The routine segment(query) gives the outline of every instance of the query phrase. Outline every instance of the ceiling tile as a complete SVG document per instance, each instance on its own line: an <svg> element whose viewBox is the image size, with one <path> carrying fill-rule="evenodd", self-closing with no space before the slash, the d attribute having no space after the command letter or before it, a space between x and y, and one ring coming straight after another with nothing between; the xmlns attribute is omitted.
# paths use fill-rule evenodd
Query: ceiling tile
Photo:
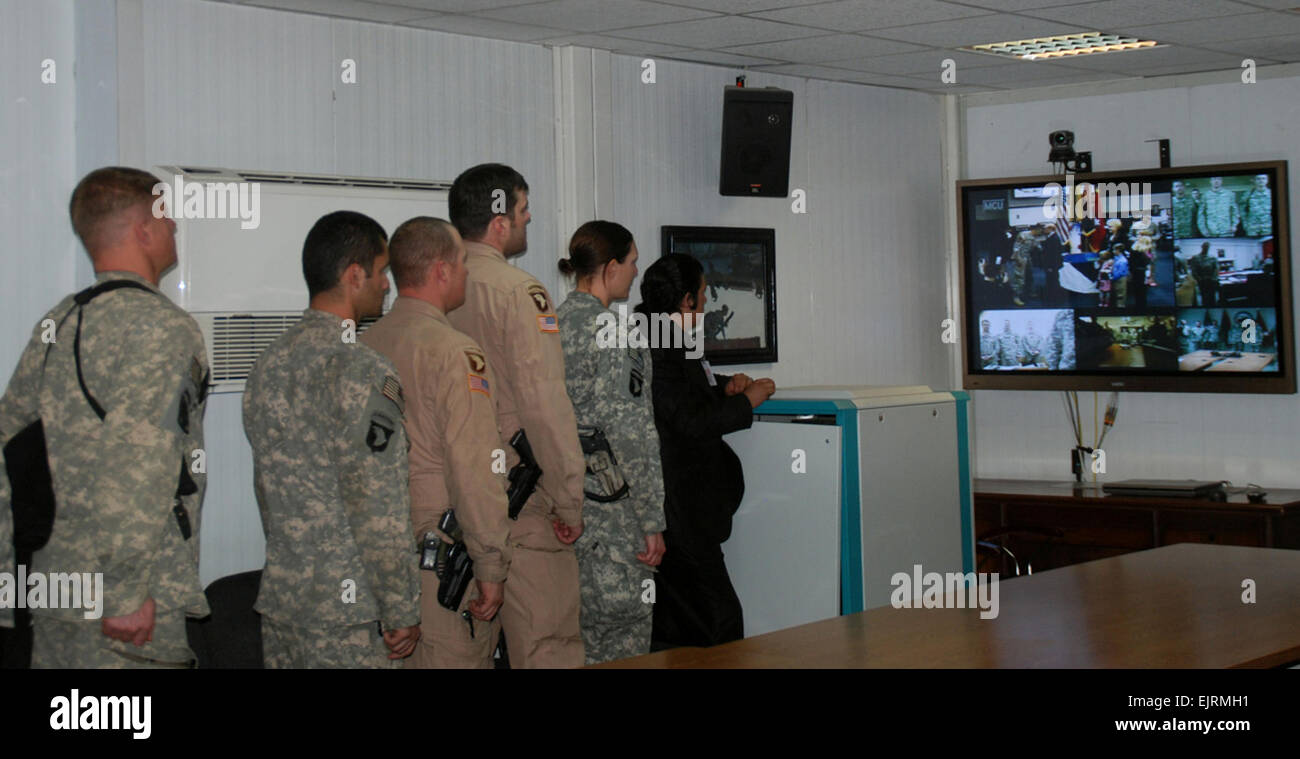
<svg viewBox="0 0 1300 759"><path fill-rule="evenodd" d="M694 62L722 65L747 66L753 66L778 63L773 59L739 55L716 51L694 50L686 50L675 53L664 55L664 57Z"/></svg>
<svg viewBox="0 0 1300 759"><path fill-rule="evenodd" d="M876 36L940 47L959 47L1052 35L1071 34L1090 30L1082 27L1051 21L1004 14L997 14L963 19L912 25L874 32Z"/></svg>
<svg viewBox="0 0 1300 759"><path fill-rule="evenodd" d="M1175 22L1245 13L1258 12L1256 8L1231 0L1103 0L1096 2L1088 2L1078 5L1022 11L1024 15L1061 21L1078 25L1084 25L1098 30L1107 29L1122 21L1125 26L1136 26Z"/></svg>
<svg viewBox="0 0 1300 759"><path fill-rule="evenodd" d="M411 22L407 25L459 34L514 41L533 41L555 36L562 30L516 24L494 20L461 15L445 15Z"/></svg>
<svg viewBox="0 0 1300 759"><path fill-rule="evenodd" d="M1083 82L1122 78L1125 74L1108 71L1094 71L1073 69L1063 66L1025 61L1010 66L958 69L956 73L956 81L960 84L983 84L1001 86L1017 85L1022 86L1041 86L1054 83Z"/></svg>
<svg viewBox="0 0 1300 759"><path fill-rule="evenodd" d="M1205 43L1201 46L1214 50L1239 55L1243 58L1266 58L1287 62L1300 61L1300 36L1294 35L1251 39L1217 43Z"/></svg>
<svg viewBox="0 0 1300 759"><path fill-rule="evenodd" d="M1072 68L1118 72L1127 72L1135 76L1145 75L1148 70L1155 68L1167 69L1171 67L1181 67L1189 72L1239 66L1240 57L1225 53L1178 46L1160 47L1075 57L1064 59L1062 63Z"/></svg>
<svg viewBox="0 0 1300 759"><path fill-rule="evenodd" d="M537 0L380 0L386 4L406 6L440 12L461 13L515 5L521 5L539 1Z"/></svg>
<svg viewBox="0 0 1300 759"><path fill-rule="evenodd" d="M659 4L642 0L551 0L534 4L474 12L474 16L513 23L547 26L580 32L599 32L617 28L634 27L712 17L716 15L711 12Z"/></svg>
<svg viewBox="0 0 1300 759"><path fill-rule="evenodd" d="M668 4L730 14L739 14L798 6L824 3L828 0L654 0Z"/></svg>
<svg viewBox="0 0 1300 759"><path fill-rule="evenodd" d="M861 31L933 21L940 21L987 14L986 10L954 5L936 0L910 0L906 3L895 0L839 0L807 8L786 8L752 14L756 17L785 22L801 24L834 31L848 32Z"/></svg>
<svg viewBox="0 0 1300 759"><path fill-rule="evenodd" d="M962 4L1003 12L1014 12L1029 9L1078 4L1082 0L961 0Z"/></svg>
<svg viewBox="0 0 1300 759"><path fill-rule="evenodd" d="M1136 35L1162 42L1189 44L1204 44L1260 37L1270 37L1285 34L1300 34L1300 14L1272 12L1262 12L1236 16L1138 27L1126 27L1110 30Z"/></svg>
<svg viewBox="0 0 1300 759"><path fill-rule="evenodd" d="M803 63L819 63L837 59L854 58L922 50L923 46L850 34L835 34L791 40L744 45L728 48L727 52L745 54Z"/></svg>
<svg viewBox="0 0 1300 759"><path fill-rule="evenodd" d="M622 30L615 35L619 36L705 49L725 48L748 43L757 43L811 36L817 32L808 28L741 16L722 16L718 17Z"/></svg>
<svg viewBox="0 0 1300 759"><path fill-rule="evenodd" d="M580 34L576 35L567 35L537 40L541 44L555 46L572 45L624 53L650 55L679 51L685 49L678 46L593 34Z"/></svg>
<svg viewBox="0 0 1300 759"><path fill-rule="evenodd" d="M242 4L329 16L333 16L384 23L395 23L436 15L429 10L353 0L252 0Z"/></svg>
<svg viewBox="0 0 1300 759"><path fill-rule="evenodd" d="M884 56L834 61L829 64L836 67L885 74L920 75L927 79L932 74L937 77L945 59L952 59L957 68L972 67L1014 65L1021 62L1014 59L983 54L949 50L928 50L926 51Z"/></svg>

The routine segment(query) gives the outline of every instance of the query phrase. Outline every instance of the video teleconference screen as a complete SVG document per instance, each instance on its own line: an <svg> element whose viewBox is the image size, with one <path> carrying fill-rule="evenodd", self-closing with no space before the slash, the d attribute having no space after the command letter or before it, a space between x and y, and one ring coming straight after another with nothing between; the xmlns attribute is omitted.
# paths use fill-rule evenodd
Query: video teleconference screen
<svg viewBox="0 0 1300 759"><path fill-rule="evenodd" d="M1290 325L1285 162L1090 175L1085 179L1067 175L1013 181L960 183L967 386L978 388L1059 389L1127 389L1248 392L1295 392L1289 336Z"/></svg>

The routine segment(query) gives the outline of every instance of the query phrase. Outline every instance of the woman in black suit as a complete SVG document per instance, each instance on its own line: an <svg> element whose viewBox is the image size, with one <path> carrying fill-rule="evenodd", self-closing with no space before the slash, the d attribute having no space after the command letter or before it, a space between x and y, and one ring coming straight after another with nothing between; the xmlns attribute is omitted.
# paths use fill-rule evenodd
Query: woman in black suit
<svg viewBox="0 0 1300 759"><path fill-rule="evenodd" d="M684 254L671 254L661 257L645 273L641 288L642 302L636 309L647 316L658 314L672 318L677 335L694 335L695 352L684 347L652 346L652 393L665 481L666 551L659 569L653 618L653 650L682 645L715 645L743 637L742 609L724 563L721 545L730 536L732 520L745 490L741 461L724 441L722 435L752 426L752 409L771 396L776 387L770 379L752 380L743 374L728 376L713 373L707 362L699 357L707 285L700 262Z"/></svg>

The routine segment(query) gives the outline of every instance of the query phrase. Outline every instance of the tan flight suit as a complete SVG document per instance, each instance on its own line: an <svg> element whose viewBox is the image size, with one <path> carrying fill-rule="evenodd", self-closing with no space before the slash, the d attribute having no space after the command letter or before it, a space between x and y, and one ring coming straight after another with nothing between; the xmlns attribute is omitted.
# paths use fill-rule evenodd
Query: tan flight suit
<svg viewBox="0 0 1300 759"><path fill-rule="evenodd" d="M411 520L417 541L428 531L434 531L445 510L454 507L474 568L474 578L486 582L505 582L511 560L507 542L511 522L507 517L506 476L492 471L494 452L502 447L491 397L495 383L482 350L472 339L454 329L443 313L432 304L414 297L398 296L390 312L363 334L361 341L387 357L397 367L406 402L406 430L409 441ZM444 608L437 601L439 581L433 571L421 570L421 638L408 666L415 668L491 668L501 617L487 623L460 615L479 594L476 584L470 583L457 613Z"/></svg>
<svg viewBox="0 0 1300 759"><path fill-rule="evenodd" d="M468 276L466 303L448 316L453 326L483 346L498 382L492 391L508 466L513 467L519 458L508 442L522 426L543 474L534 494L511 527L509 538L513 556L500 615L512 668L581 667L584 657L578 619L580 602L578 566L573 548L558 541L551 524L556 518L573 527L581 524L585 463L578 443L575 414L566 392L563 353L554 304L544 287L526 272L507 263L502 253L483 243L466 241Z"/></svg>

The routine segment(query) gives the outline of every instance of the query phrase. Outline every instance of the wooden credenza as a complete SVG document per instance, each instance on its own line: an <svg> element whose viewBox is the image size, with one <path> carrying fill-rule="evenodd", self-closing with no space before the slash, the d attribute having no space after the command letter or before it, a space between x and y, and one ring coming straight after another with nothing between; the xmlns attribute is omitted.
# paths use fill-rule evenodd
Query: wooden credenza
<svg viewBox="0 0 1300 759"><path fill-rule="evenodd" d="M1177 543L1199 543L1300 549L1300 490L1269 490L1265 503L1250 503L1244 494L1232 494L1224 502L1190 499L1113 496L1103 493L1100 484L1025 480L975 479L974 502L976 539L1001 543L1016 557L1024 574L1030 565L1035 572ZM1011 558L982 549L976 551L982 571L1000 571L1005 579L1016 574Z"/></svg>

